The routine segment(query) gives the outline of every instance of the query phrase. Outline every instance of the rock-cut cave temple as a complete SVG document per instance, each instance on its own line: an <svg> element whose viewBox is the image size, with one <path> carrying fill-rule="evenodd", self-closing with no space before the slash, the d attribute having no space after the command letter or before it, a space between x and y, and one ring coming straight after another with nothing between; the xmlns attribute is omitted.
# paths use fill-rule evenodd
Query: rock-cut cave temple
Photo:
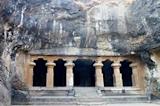
<svg viewBox="0 0 160 106"><path fill-rule="evenodd" d="M144 100L150 100L151 95L159 96L160 86L160 32L159 34L160 26L160 9L158 8L160 4L159 0L76 0L17 0L7 0L2 3L2 11L0 11L0 35L4 35L2 45L2 53L0 52L3 63L8 70L10 81L11 88L12 104L42 104L42 105L63 103L82 103L87 101L101 103L102 101L106 103L116 101L122 102Z"/></svg>

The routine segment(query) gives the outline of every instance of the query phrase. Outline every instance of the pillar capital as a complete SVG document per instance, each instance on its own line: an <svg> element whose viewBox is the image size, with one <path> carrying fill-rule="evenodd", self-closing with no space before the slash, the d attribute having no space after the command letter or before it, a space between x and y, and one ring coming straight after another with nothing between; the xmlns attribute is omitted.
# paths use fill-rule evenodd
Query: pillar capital
<svg viewBox="0 0 160 106"><path fill-rule="evenodd" d="M71 61L67 61L67 63L65 63L65 66L68 66L66 67L71 66L75 66L75 64Z"/></svg>
<svg viewBox="0 0 160 106"><path fill-rule="evenodd" d="M116 68L117 67L118 68L122 65L119 63L114 63L113 62L112 67Z"/></svg>
<svg viewBox="0 0 160 106"><path fill-rule="evenodd" d="M135 68L133 67L137 67L137 64L136 63L132 63L131 65L130 63L130 67Z"/></svg>
<svg viewBox="0 0 160 106"><path fill-rule="evenodd" d="M45 66L56 66L56 64L51 62L49 62L45 64L47 65Z"/></svg>
<svg viewBox="0 0 160 106"><path fill-rule="evenodd" d="M98 69L102 70L103 64L101 63L94 63L93 66L97 69Z"/></svg>
<svg viewBox="0 0 160 106"><path fill-rule="evenodd" d="M36 66L36 63L34 62L30 62L29 65L32 66Z"/></svg>
<svg viewBox="0 0 160 106"><path fill-rule="evenodd" d="M102 63L98 62L99 63L94 63L93 66L98 67L102 67L104 65Z"/></svg>

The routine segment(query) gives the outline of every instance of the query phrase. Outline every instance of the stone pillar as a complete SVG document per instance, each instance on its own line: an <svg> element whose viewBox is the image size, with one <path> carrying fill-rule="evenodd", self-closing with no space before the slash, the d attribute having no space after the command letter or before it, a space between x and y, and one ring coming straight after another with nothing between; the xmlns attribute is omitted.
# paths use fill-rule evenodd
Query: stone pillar
<svg viewBox="0 0 160 106"><path fill-rule="evenodd" d="M120 72L120 68L121 64L119 63L113 63L112 66L114 70L115 84L116 87L122 87L123 85L122 78L122 74Z"/></svg>
<svg viewBox="0 0 160 106"><path fill-rule="evenodd" d="M129 66L132 68L132 80L133 86L137 87L138 89L139 85L138 87L139 81L138 77L139 75L138 76L137 64L133 63Z"/></svg>
<svg viewBox="0 0 160 106"><path fill-rule="evenodd" d="M104 83L102 69L103 65L101 61L99 61L94 64L95 70L96 86L99 87L104 87Z"/></svg>
<svg viewBox="0 0 160 106"><path fill-rule="evenodd" d="M48 63L46 63L47 69L47 78L46 87L49 88L53 88L54 84L54 66L57 64L50 62Z"/></svg>
<svg viewBox="0 0 160 106"><path fill-rule="evenodd" d="M37 65L33 62L30 62L29 65L28 80L28 85L30 88L33 87L33 73L34 69L33 71L34 67L35 66Z"/></svg>
<svg viewBox="0 0 160 106"><path fill-rule="evenodd" d="M65 63L66 69L66 86L69 87L73 87L74 85L73 71L74 63L70 60L71 61L67 61L66 65Z"/></svg>

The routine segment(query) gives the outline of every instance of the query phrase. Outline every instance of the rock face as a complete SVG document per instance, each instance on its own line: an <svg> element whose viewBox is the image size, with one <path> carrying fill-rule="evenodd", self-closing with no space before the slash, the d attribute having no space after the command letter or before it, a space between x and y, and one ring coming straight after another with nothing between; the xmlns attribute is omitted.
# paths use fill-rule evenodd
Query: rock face
<svg viewBox="0 0 160 106"><path fill-rule="evenodd" d="M158 45L159 39L159 14L159 1L155 0L146 1L142 0L136 0L138 1L130 0L123 0L125 1L117 0L104 1L100 0L86 0L88 1L80 0L59 0L61 1L53 0L40 0L32 1L22 0L18 1L12 0L1 10L1 20L4 24L2 27L2 32L4 35L4 30L6 31L5 40L11 41L17 39L18 46L27 45L37 49L40 48L66 47L90 48L110 50L121 52L125 52L136 51L143 49L149 49L154 46ZM34 45L26 44L33 41ZM123 46L126 45L126 47Z"/></svg>
<svg viewBox="0 0 160 106"><path fill-rule="evenodd" d="M10 90L9 77L8 78L9 74L7 68L7 66L6 68L4 62L1 58L0 60L0 105L3 106L9 106L10 104L10 91L9 93Z"/></svg>
<svg viewBox="0 0 160 106"><path fill-rule="evenodd" d="M134 52L138 53L151 70L154 66L154 62L150 58L150 49L156 48L160 47L160 1L158 0L1 0L0 3L0 54L1 58L6 57L8 61L14 62L16 54L21 51L30 51L31 49L58 48L67 48L71 47L80 48L90 48L100 50L110 51L117 52L121 54L129 53ZM10 72L11 70L8 65L4 64L5 63L0 63L0 65L5 65ZM8 87L7 89L3 84L0 85L6 88L4 91L7 91ZM5 73L5 69L2 69L1 71ZM12 75L16 75L14 72L12 72ZM3 83L5 81L0 81Z"/></svg>

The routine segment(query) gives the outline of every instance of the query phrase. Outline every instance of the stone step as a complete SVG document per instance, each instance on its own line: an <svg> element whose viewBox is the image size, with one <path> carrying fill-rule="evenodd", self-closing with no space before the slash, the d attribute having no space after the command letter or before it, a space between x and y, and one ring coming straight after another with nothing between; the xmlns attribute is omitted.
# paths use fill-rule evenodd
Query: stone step
<svg viewBox="0 0 160 106"><path fill-rule="evenodd" d="M71 88L61 87L57 87L49 89L50 88L45 88L41 87L43 88L37 87L35 88L31 88L29 91L30 96L67 96L72 95L73 97L74 94L74 90ZM73 91L73 94L70 93L72 93Z"/></svg>
<svg viewBox="0 0 160 106"><path fill-rule="evenodd" d="M95 97L90 98L86 97L59 97L43 96L37 96L31 97L29 101L28 102L24 102L16 101L18 102L14 102L12 103L16 105L20 104L25 105L25 104L36 105L85 105L86 104L91 105L89 104L94 105L101 105L109 103L130 103L141 102L145 102L147 101L147 97L143 95L138 95L140 96L136 95L138 96L109 96Z"/></svg>
<svg viewBox="0 0 160 106"><path fill-rule="evenodd" d="M88 87L85 88L77 87L73 89L75 90L75 96L78 97L97 97L100 95L97 93L97 89L96 88Z"/></svg>
<svg viewBox="0 0 160 106"><path fill-rule="evenodd" d="M108 89L102 89L100 90L96 88L91 87L84 88L78 87L73 88L54 88L50 89L42 88L30 89L30 95L27 100L22 100L22 98L19 99L15 101L13 99L12 104L18 105L22 104L20 105L45 105L66 105L70 106L75 105L95 105L95 106L99 105L101 106L105 104L112 103L130 103L141 102L145 102L147 101L147 97L146 95L142 95L135 93L134 94L135 91L128 89L124 92L121 92L124 90L120 89L115 89L111 90L107 88ZM131 90L133 93L129 93Z"/></svg>
<svg viewBox="0 0 160 106"><path fill-rule="evenodd" d="M112 88L114 87L108 88L110 87L101 89L93 87L76 87L72 88L62 87L57 87L49 89L48 88L44 88L36 87L38 88L33 88L29 91L31 96L67 96L71 95L69 96L84 97L82 96L87 97L85 96L89 97L96 96L98 97L100 93L104 96L113 96L120 95L118 96L125 95L134 95L138 94L138 95L140 94L140 90L138 88L134 89L135 88L126 87L122 89L123 88Z"/></svg>
<svg viewBox="0 0 160 106"><path fill-rule="evenodd" d="M13 106L108 106L108 104L66 104L68 105L64 104L51 104L43 105L45 104L41 105L38 105L34 104L36 105L33 104L31 105L10 105Z"/></svg>

